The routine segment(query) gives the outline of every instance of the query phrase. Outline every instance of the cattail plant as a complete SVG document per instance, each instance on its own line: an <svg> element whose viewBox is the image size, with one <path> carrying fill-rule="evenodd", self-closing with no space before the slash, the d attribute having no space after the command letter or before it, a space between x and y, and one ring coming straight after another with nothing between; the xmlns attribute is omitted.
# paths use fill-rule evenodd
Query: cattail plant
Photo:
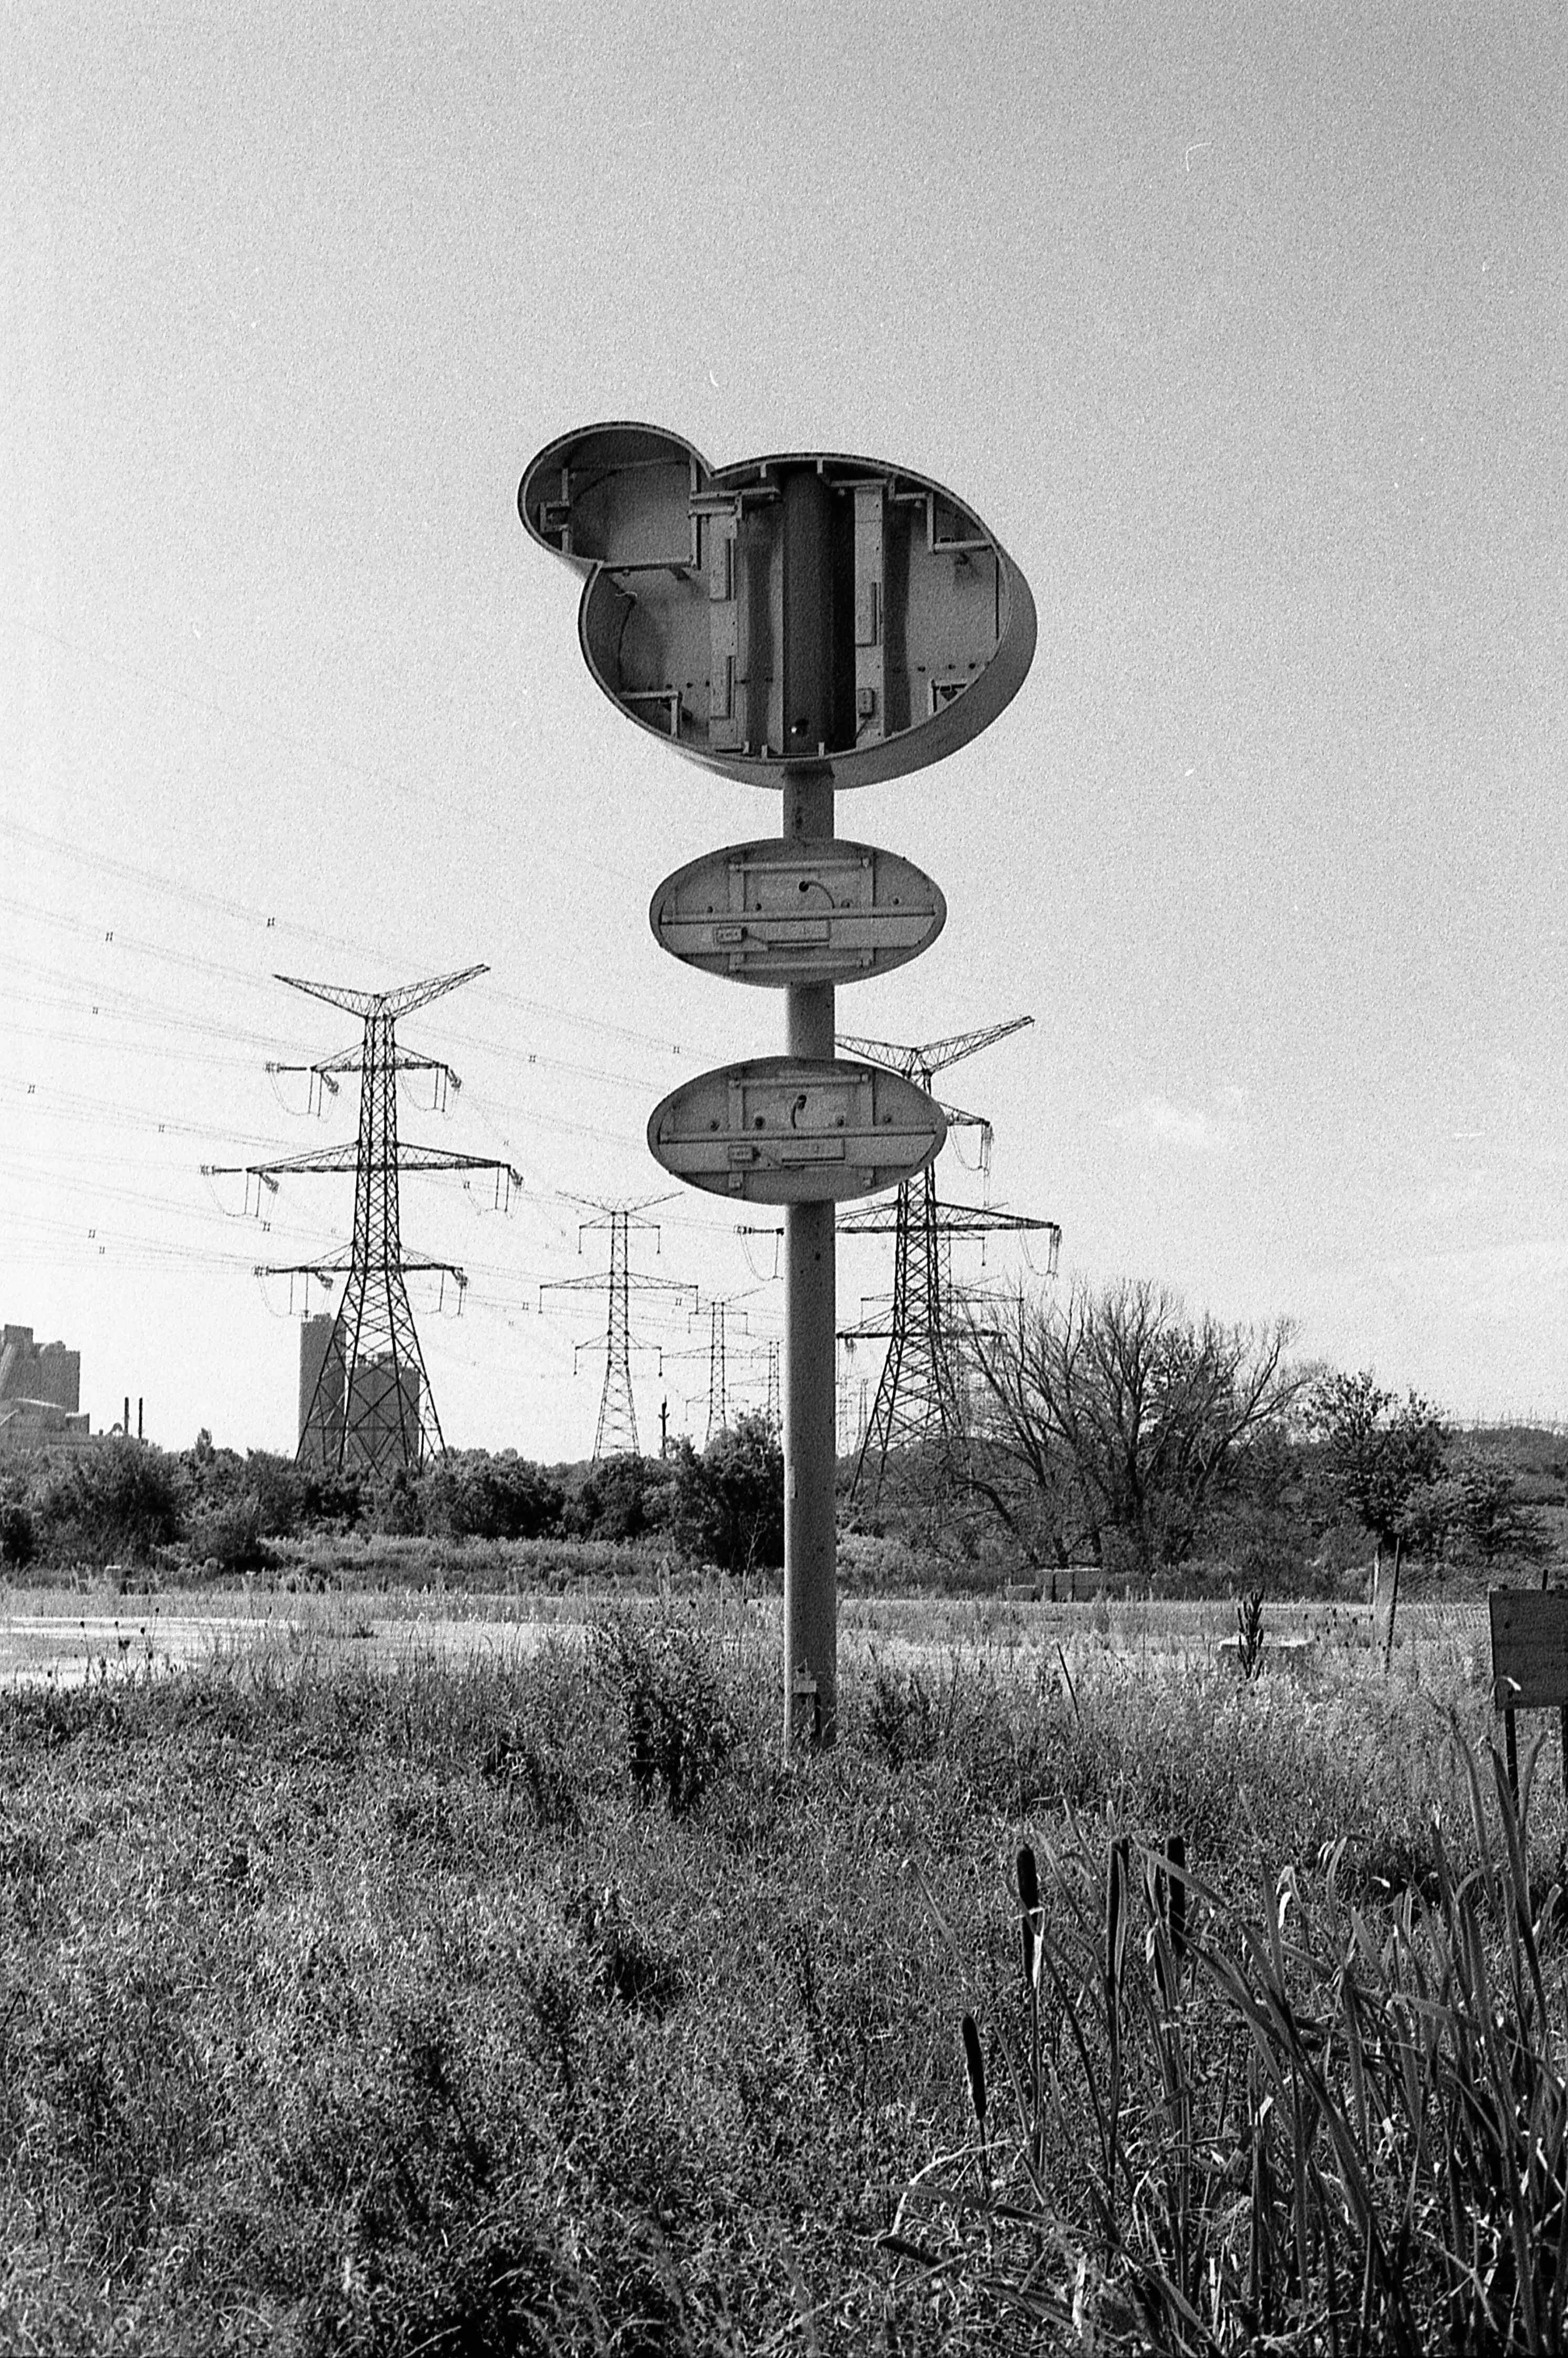
<svg viewBox="0 0 1568 2358"><path fill-rule="evenodd" d="M1179 1966L1185 1953L1187 1909L1186 1879L1186 1844L1184 1836L1179 1831L1167 1836L1165 1853L1169 1871L1166 1920L1173 1956Z"/></svg>
<svg viewBox="0 0 1568 2358"><path fill-rule="evenodd" d="M1249 1682L1255 1678L1261 1665L1264 1649L1264 1590L1257 1589L1245 1594L1237 1603L1238 1645L1238 1660L1243 1680Z"/></svg>
<svg viewBox="0 0 1568 2358"><path fill-rule="evenodd" d="M1016 1870L1020 1913L1022 1959L1029 2040L1027 2129L1030 2161L1037 2184L1044 2167L1044 2104L1040 2004L1041 1942L1043 1924L1037 1865L1033 1849L1025 1843L1017 1853Z"/></svg>
<svg viewBox="0 0 1568 2358"><path fill-rule="evenodd" d="M1021 1933L1022 1969L1026 1996L1033 1996L1038 1987L1038 1962L1037 1941L1040 1925L1040 1900L1037 1865L1033 1851L1027 1844L1018 1850L1016 1865L1018 1893L1021 1909Z"/></svg>
<svg viewBox="0 0 1568 2358"><path fill-rule="evenodd" d="M1150 1858L1146 1870L1151 1921L1145 1942L1146 1959L1153 1968L1166 2012L1173 2012L1180 1996L1180 1970L1186 1946L1185 1839L1178 1833L1167 1836L1162 1857Z"/></svg>
<svg viewBox="0 0 1568 2358"><path fill-rule="evenodd" d="M969 2093L979 2129L981 2175L988 2190L989 2187L989 2165L987 2137L987 2093L984 2061L978 2028L972 2015L966 2012L961 2020L961 2037Z"/></svg>
<svg viewBox="0 0 1568 2358"><path fill-rule="evenodd" d="M986 2115L979 2032L964 2017L964 2051L982 2146L988 2282L1046 2330L1062 2308L1042 2270L1061 2258L1065 2188L1081 2190L1080 2233L1096 2230L1102 2253L1093 2282L1109 2342L1184 2358L1262 2348L1345 2358L1422 2358L1429 2350L1554 2354L1568 2347L1568 2070L1558 1961L1561 1889L1532 1887L1529 1815L1533 1755L1516 1806L1501 1758L1460 1751L1469 1799L1468 1863L1456 1864L1449 1830L1433 1832L1434 1896L1410 1890L1380 1909L1343 1891L1344 1844L1328 1851L1310 1882L1291 1866L1262 1877L1249 1899L1224 1898L1193 1874L1181 1835L1136 1850L1125 1834L1095 1837L1076 1825L1060 1849L1018 1858L1027 1992L1047 1991L1083 2078L1076 2102L1049 2054L1019 2070L1000 2039L1023 2114L1016 2166ZM1033 2225L1035 2253L1001 2279L995 2227L1016 2239ZM975 2200L961 2180L951 2186L954 2221L974 2217ZM1130 1937L1130 1912L1141 1888L1151 1938ZM1046 2134L1067 2147L1046 2188ZM939 2201L942 2183L926 2174L918 2200Z"/></svg>
<svg viewBox="0 0 1568 2358"><path fill-rule="evenodd" d="M1122 2031L1122 1996L1126 1961L1130 1842L1123 1835L1108 1845L1105 1909L1105 2011L1109 2068L1107 2099L1107 2148L1105 2188L1108 2214L1108 2238L1113 2244L1116 2239L1118 2160L1123 2076Z"/></svg>

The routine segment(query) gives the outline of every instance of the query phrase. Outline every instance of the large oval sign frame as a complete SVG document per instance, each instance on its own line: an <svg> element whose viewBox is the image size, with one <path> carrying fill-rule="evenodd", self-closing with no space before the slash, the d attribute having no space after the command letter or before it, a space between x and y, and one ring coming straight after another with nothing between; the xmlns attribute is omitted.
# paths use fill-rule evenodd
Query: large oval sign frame
<svg viewBox="0 0 1568 2358"><path fill-rule="evenodd" d="M705 1072L667 1095L654 1109L648 1125L648 1148L664 1169L693 1186L736 1200L773 1205L844 1201L876 1193L914 1175L935 1157L946 1135L946 1117L931 1096L886 1068L847 1059L814 1060L784 1056L750 1060Z"/></svg>
<svg viewBox="0 0 1568 2358"><path fill-rule="evenodd" d="M946 922L946 901L937 885L911 861L880 849L848 840L767 838L719 849L677 870L659 885L649 907L650 925L661 946L684 963L730 979L772 987L849 982L882 973L919 955L934 942Z"/></svg>
<svg viewBox="0 0 1568 2358"><path fill-rule="evenodd" d="M691 759L740 781L778 788L787 767L822 763L840 788L884 781L941 760L979 734L1015 695L1030 666L1037 634L1034 606L1023 575L973 512L933 479L880 461L839 454L787 454L714 468L684 438L649 425L609 422L558 438L532 460L519 484L519 514L532 537L587 576L579 612L581 649L596 682L623 713ZM827 682L819 696L802 700L792 680Z"/></svg>

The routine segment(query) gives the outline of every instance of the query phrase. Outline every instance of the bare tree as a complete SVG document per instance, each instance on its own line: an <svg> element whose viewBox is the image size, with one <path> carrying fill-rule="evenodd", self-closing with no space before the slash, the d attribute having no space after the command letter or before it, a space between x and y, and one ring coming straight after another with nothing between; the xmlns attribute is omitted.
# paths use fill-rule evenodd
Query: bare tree
<svg viewBox="0 0 1568 2358"><path fill-rule="evenodd" d="M1000 1315L994 1302L968 1319L966 1347L976 1380L977 1412L971 1455L975 1481L1018 1531L1020 1495L1028 1497L1037 1526L1049 1534L1056 1561L1128 1562L1143 1573L1181 1562L1193 1549L1206 1509L1221 1494L1238 1449L1253 1433L1286 1415L1307 1379L1285 1362L1293 1330L1284 1319L1257 1328L1190 1316L1177 1295L1148 1280L1125 1280L1097 1289L1076 1282L1064 1298L1019 1291Z"/></svg>

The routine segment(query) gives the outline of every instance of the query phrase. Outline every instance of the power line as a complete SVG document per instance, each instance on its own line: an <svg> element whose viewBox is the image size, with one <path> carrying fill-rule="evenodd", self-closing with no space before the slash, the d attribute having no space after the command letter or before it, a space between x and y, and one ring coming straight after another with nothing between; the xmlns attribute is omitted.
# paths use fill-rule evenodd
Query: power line
<svg viewBox="0 0 1568 2358"><path fill-rule="evenodd" d="M268 933L284 935L368 960L380 956L364 945L188 883L180 880L34 827L8 814L0 814L0 832L62 859ZM518 993L493 979L480 988L480 999L537 1017L542 1015L583 1031L654 1049L663 1056L682 1055L680 1044L566 1006ZM258 979L247 971L202 958L199 953L158 950L148 945L135 944L142 954L161 956L252 980ZM15 775L22 775L15 764L3 763ZM75 919L87 931L99 931Z"/></svg>

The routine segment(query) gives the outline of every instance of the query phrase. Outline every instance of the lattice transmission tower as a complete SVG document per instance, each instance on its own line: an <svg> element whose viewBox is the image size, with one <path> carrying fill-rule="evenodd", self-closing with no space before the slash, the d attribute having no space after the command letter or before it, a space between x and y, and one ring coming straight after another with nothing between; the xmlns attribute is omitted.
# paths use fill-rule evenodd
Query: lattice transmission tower
<svg viewBox="0 0 1568 2358"><path fill-rule="evenodd" d="M662 1354L664 1360L688 1360L707 1356L708 1379L706 1391L682 1395L687 1417L706 1398L707 1417L702 1446L706 1448L728 1425L730 1412L729 1384L728 1314L730 1304L727 1298L714 1297L708 1302L707 1314L708 1337L706 1345ZM688 1322L688 1331L696 1316L695 1311Z"/></svg>
<svg viewBox="0 0 1568 2358"><path fill-rule="evenodd" d="M482 1171L496 1174L498 1190L522 1185L521 1174L503 1161L400 1142L397 1126L397 1075L412 1070L437 1073L444 1085L458 1086L444 1062L399 1050L395 1032L398 1019L489 969L476 967L378 993L279 975L277 980L362 1018L362 1044L307 1066L273 1065L272 1071L307 1071L316 1085L335 1089L335 1076L359 1071L361 1081L358 1141L246 1166L203 1166L215 1175L225 1168L272 1187L284 1174L355 1173L353 1235L347 1251L303 1264L257 1266L257 1276L314 1276L329 1289L341 1277L344 1292L308 1400L302 1400L298 1462L381 1474L416 1466L445 1446L406 1285L409 1272L435 1272L464 1288L467 1277L457 1265L406 1252L401 1242L399 1182L402 1172Z"/></svg>
<svg viewBox="0 0 1568 2358"><path fill-rule="evenodd" d="M608 1310L606 1333L574 1347L574 1373L581 1351L605 1347L605 1370L592 1455L595 1464L607 1455L641 1455L631 1368L633 1347L631 1333L630 1297L632 1293L665 1292L697 1296L697 1288L686 1282L634 1274L630 1271L630 1235L633 1228L658 1234L657 1226L639 1217L661 1197L635 1206L596 1204L600 1217L579 1224L579 1250L584 1234L608 1229L611 1240L608 1280L596 1276L545 1282L540 1288L541 1301L546 1291L595 1290L608 1283Z"/></svg>
<svg viewBox="0 0 1568 2358"><path fill-rule="evenodd" d="M740 1405L753 1380L748 1371L761 1363L766 1371L762 1418L777 1431L779 1423L780 1344L773 1338L759 1346L750 1343L747 1314L731 1298L713 1297L708 1303L707 1416L703 1447L730 1427L733 1414L751 1412ZM732 1347L737 1327L743 1343L739 1351ZM687 1411L702 1395L692 1395Z"/></svg>
<svg viewBox="0 0 1568 2358"><path fill-rule="evenodd" d="M874 1499L881 1496L890 1450L929 1442L957 1443L964 1429L951 1273L951 1238L1000 1232L1047 1232L1054 1270L1060 1232L1054 1222L1003 1211L946 1204L938 1199L934 1164L899 1187L894 1202L874 1201L839 1215L839 1234L892 1234L895 1239L893 1291L887 1314L841 1332L842 1341L881 1340L888 1346L869 1420L863 1420L849 1497L857 1498L870 1480ZM936 1073L1033 1022L1023 1016L936 1041L911 1045L838 1034L839 1049L893 1069L929 1091ZM990 1124L985 1118L943 1104L949 1128L974 1127L981 1131L981 1165L989 1171Z"/></svg>
<svg viewBox="0 0 1568 2358"><path fill-rule="evenodd" d="M717 1298L709 1304L709 1360L707 1427L705 1436L705 1447L729 1424L726 1337L726 1301Z"/></svg>

